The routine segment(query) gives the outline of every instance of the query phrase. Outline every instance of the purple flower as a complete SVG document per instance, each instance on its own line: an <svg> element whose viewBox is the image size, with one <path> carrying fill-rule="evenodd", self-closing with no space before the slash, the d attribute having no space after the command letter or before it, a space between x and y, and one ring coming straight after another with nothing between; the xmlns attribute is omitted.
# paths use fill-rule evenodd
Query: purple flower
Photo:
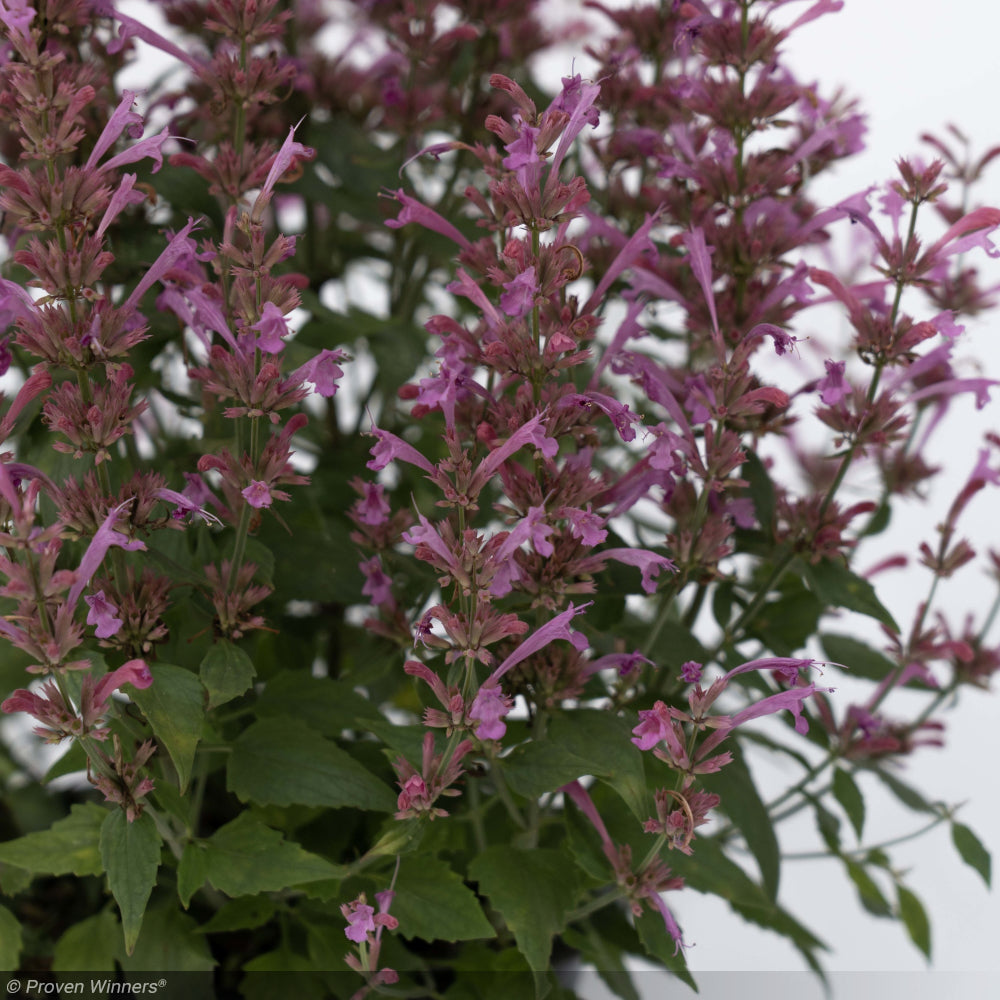
<svg viewBox="0 0 1000 1000"><path fill-rule="evenodd" d="M377 555L360 563L359 568L365 577L365 582L362 587L362 593L370 598L372 605L377 606L390 603L392 599L392 579L384 571L380 559Z"/></svg>
<svg viewBox="0 0 1000 1000"><path fill-rule="evenodd" d="M8 28L12 35L19 35L27 39L30 24L36 14L35 9L27 5L26 0L0 0L0 21Z"/></svg>
<svg viewBox="0 0 1000 1000"><path fill-rule="evenodd" d="M820 397L823 403L829 406L837 405L850 391L850 387L844 378L845 362L835 362L831 360L825 360L827 375L818 383L817 388L820 392Z"/></svg>
<svg viewBox="0 0 1000 1000"><path fill-rule="evenodd" d="M415 222L430 230L447 237L466 250L471 249L471 243L457 228L438 213L400 189L395 192L394 197L404 206L395 220L387 220L386 225L392 228L400 228L404 225Z"/></svg>
<svg viewBox="0 0 1000 1000"><path fill-rule="evenodd" d="M88 624L96 626L95 633L98 638L104 639L109 638L117 633L123 624L122 619L115 617L118 609L105 598L104 590L100 590L92 595L83 597L90 609L86 619Z"/></svg>
<svg viewBox="0 0 1000 1000"><path fill-rule="evenodd" d="M467 714L468 718L480 721L475 733L480 740L499 740L505 735L506 727L503 718L510 711L511 701L503 695L499 684L487 681L479 689Z"/></svg>
<svg viewBox="0 0 1000 1000"><path fill-rule="evenodd" d="M685 683L692 684L700 681L703 666L695 661L686 661L681 668L681 676Z"/></svg>
<svg viewBox="0 0 1000 1000"><path fill-rule="evenodd" d="M288 332L288 327L284 315L279 307L274 302L266 302L263 307L260 318L257 323L252 325L251 329L257 331L259 335L255 345L262 351L271 354L277 354L281 352L285 345L283 338Z"/></svg>
<svg viewBox="0 0 1000 1000"><path fill-rule="evenodd" d="M354 514L360 522L372 526L380 526L388 522L391 511L389 504L386 500L384 487L378 484L363 483L364 496L356 502L353 508Z"/></svg>
<svg viewBox="0 0 1000 1000"><path fill-rule="evenodd" d="M775 354L782 356L789 352L798 339L776 325L769 323L761 323L753 327L746 337L763 336L771 336L774 342Z"/></svg>
<svg viewBox="0 0 1000 1000"><path fill-rule="evenodd" d="M366 903L358 901L354 901L341 909L348 910L344 914L348 922L348 926L344 932L348 939L359 944L367 941L368 934L375 932L374 913L374 908Z"/></svg>
<svg viewBox="0 0 1000 1000"><path fill-rule="evenodd" d="M76 579L68 594L68 607L74 607L82 593L101 564L109 548L116 546L123 548L127 551L146 550L145 544L139 540L131 540L125 535L115 530L114 525L120 513L132 502L128 501L111 510L94 536L83 556L75 575Z"/></svg>
<svg viewBox="0 0 1000 1000"><path fill-rule="evenodd" d="M387 467L390 462L396 460L405 461L418 467L432 475L436 472L435 467L418 451L400 438L390 432L379 429L372 425L372 433L378 440L371 450L372 458L366 465L370 470L379 471Z"/></svg>
<svg viewBox="0 0 1000 1000"><path fill-rule="evenodd" d="M641 573L641 586L648 595L656 591L656 578L663 569L673 572L678 570L671 560L644 549L614 548L600 551L589 557L587 562L602 563L609 558L619 562L639 568Z"/></svg>
<svg viewBox="0 0 1000 1000"><path fill-rule="evenodd" d="M572 536L579 539L587 546L595 546L606 540L608 532L604 527L605 519L591 512L591 507L589 503L586 511L575 508L565 507L560 509L559 514L569 520L570 532Z"/></svg>
<svg viewBox="0 0 1000 1000"><path fill-rule="evenodd" d="M240 493L251 507L258 509L270 507L273 501L272 493L268 485L261 481L254 480L245 488Z"/></svg>
<svg viewBox="0 0 1000 1000"><path fill-rule="evenodd" d="M297 125L290 128L287 136L272 161L263 185L255 201L251 214L253 221L259 221L265 208L272 198L274 185L298 159L312 159L315 155L315 151L295 141L294 136Z"/></svg>
<svg viewBox="0 0 1000 1000"><path fill-rule="evenodd" d="M538 283L535 276L535 267L531 266L503 285L505 290L500 297L500 306L507 315L515 318L523 316L532 310L535 296L538 292Z"/></svg>
<svg viewBox="0 0 1000 1000"><path fill-rule="evenodd" d="M345 374L337 363L347 359L347 354L339 349L333 351L324 349L307 363L295 371L293 378L312 383L316 392L327 398L334 396L338 388L336 382Z"/></svg>

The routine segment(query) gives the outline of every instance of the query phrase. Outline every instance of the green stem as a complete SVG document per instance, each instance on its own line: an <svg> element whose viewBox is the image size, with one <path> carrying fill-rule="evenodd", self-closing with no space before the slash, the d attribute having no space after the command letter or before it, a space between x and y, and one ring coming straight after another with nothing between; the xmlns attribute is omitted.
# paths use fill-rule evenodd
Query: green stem
<svg viewBox="0 0 1000 1000"><path fill-rule="evenodd" d="M800 852L784 853L781 860L814 860L834 857L862 862L873 852L884 850L921 837L942 823L949 821L950 815L945 811L923 826L918 828L910 833L891 838L876 844L858 848L847 852L840 852L833 854L828 851Z"/></svg>

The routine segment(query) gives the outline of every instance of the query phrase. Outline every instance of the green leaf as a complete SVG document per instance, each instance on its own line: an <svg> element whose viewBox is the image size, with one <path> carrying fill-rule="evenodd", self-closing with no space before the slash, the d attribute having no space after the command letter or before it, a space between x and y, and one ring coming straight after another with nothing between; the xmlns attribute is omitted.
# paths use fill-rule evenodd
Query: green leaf
<svg viewBox="0 0 1000 1000"><path fill-rule="evenodd" d="M212 709L242 695L251 685L256 674L253 663L248 654L231 642L224 640L212 646L200 665L200 675L202 683L209 694L208 708Z"/></svg>
<svg viewBox="0 0 1000 1000"><path fill-rule="evenodd" d="M495 931L484 915L475 895L446 863L436 858L425 855L408 855L401 862L395 886L395 894L390 911L399 921L398 933L408 939L416 937L428 941L456 941L495 937Z"/></svg>
<svg viewBox="0 0 1000 1000"><path fill-rule="evenodd" d="M388 812L396 810L396 797L388 786L342 749L296 719L282 716L260 720L248 728L235 742L227 765L227 788L243 801L283 806L297 804L332 807L348 807Z"/></svg>
<svg viewBox="0 0 1000 1000"><path fill-rule="evenodd" d="M908 935L919 950L930 960L931 954L931 933L930 924L925 909L916 895L899 883L897 887L897 894L900 918L906 928Z"/></svg>
<svg viewBox="0 0 1000 1000"><path fill-rule="evenodd" d="M207 863L206 856L202 843L193 840L185 845L177 868L177 890L179 899L184 909L188 908L192 897L205 883L207 879Z"/></svg>
<svg viewBox="0 0 1000 1000"><path fill-rule="evenodd" d="M198 928L198 932L203 934L255 929L264 925L274 916L278 908L271 898L257 895L240 897L227 902L204 924Z"/></svg>
<svg viewBox="0 0 1000 1000"><path fill-rule="evenodd" d="M860 901L865 910L877 917L893 917L892 908L877 885L862 866L845 858L845 864L848 875L858 890Z"/></svg>
<svg viewBox="0 0 1000 1000"><path fill-rule="evenodd" d="M814 594L802 588L763 605L754 616L748 629L748 634L759 639L778 656L791 656L803 647L815 633L818 622L824 608Z"/></svg>
<svg viewBox="0 0 1000 1000"><path fill-rule="evenodd" d="M0 906L0 972L13 972L19 969L19 957L22 945L22 936L21 927L17 919L11 911L5 907Z"/></svg>
<svg viewBox="0 0 1000 1000"><path fill-rule="evenodd" d="M889 611L879 601L871 584L863 578L856 575L840 561L832 559L823 559L818 564L803 563L803 573L811 588L827 607L849 609L871 617L887 625L895 632L899 632L899 628Z"/></svg>
<svg viewBox="0 0 1000 1000"><path fill-rule="evenodd" d="M130 696L147 718L157 739L166 749L177 771L180 790L186 790L191 775L196 749L202 733L205 708L205 690L199 678L189 670L168 664L159 663L152 666L153 684L147 689L130 691Z"/></svg>
<svg viewBox="0 0 1000 1000"><path fill-rule="evenodd" d="M822 805L819 799L812 796L807 796L815 813L818 831L830 851L835 855L839 855L841 851L840 834L840 820L835 814Z"/></svg>
<svg viewBox="0 0 1000 1000"><path fill-rule="evenodd" d="M644 907L642 914L635 918L635 925L643 945L649 954L657 959L669 970L693 990L697 990L696 983L687 968L683 948L679 948L667 930L661 914L652 912Z"/></svg>
<svg viewBox="0 0 1000 1000"><path fill-rule="evenodd" d="M488 896L491 904L502 916L515 937L518 947L533 971L540 972L548 968L553 936L565 927L567 914L576 901L577 889L575 868L562 852L545 849L525 850L503 845L495 845L475 857L469 867L469 876L478 882L480 891Z"/></svg>
<svg viewBox="0 0 1000 1000"><path fill-rule="evenodd" d="M733 757L732 762L715 774L705 776L704 784L707 790L721 796L721 808L740 831L759 867L765 892L773 900L777 898L780 873L780 849L768 811L757 790L751 773L738 746L734 743L732 749Z"/></svg>
<svg viewBox="0 0 1000 1000"><path fill-rule="evenodd" d="M150 972L191 973L211 971L217 963L210 953L207 940L199 932L194 918L171 905L151 908L146 915L141 936L133 952L119 958L125 973Z"/></svg>
<svg viewBox="0 0 1000 1000"><path fill-rule="evenodd" d="M614 789L624 800L638 820L643 822L650 816L651 809L644 771L642 753L631 741L633 724L626 719L607 712L580 709L554 717L549 728L548 741L560 745L581 762L582 769L579 774L592 774Z"/></svg>
<svg viewBox="0 0 1000 1000"><path fill-rule="evenodd" d="M560 743L550 740L528 742L517 747L508 755L500 761L507 784L516 793L531 800L546 792L553 791L589 772L587 764Z"/></svg>
<svg viewBox="0 0 1000 1000"><path fill-rule="evenodd" d="M747 481L749 494L754 506L755 515L767 538L773 537L776 500L774 488L763 463L754 451L748 448L744 450L746 457L741 469L741 477Z"/></svg>
<svg viewBox="0 0 1000 1000"><path fill-rule="evenodd" d="M346 729L364 729L366 720L383 718L374 705L346 684L327 678L315 678L305 671L285 671L268 681L256 704L258 718L286 715L295 718L325 736L336 736Z"/></svg>
<svg viewBox="0 0 1000 1000"><path fill-rule="evenodd" d="M824 634L820 638L823 649L828 659L834 663L841 664L854 676L880 681L884 679L895 670L895 664L882 654L856 639L848 636L833 634Z"/></svg>
<svg viewBox="0 0 1000 1000"><path fill-rule="evenodd" d="M0 844L0 862L38 874L60 875L69 874L80 876L102 874L100 846L102 826L109 814L106 810L93 803L72 805L69 816L54 823L49 830L35 832L20 838Z"/></svg>
<svg viewBox="0 0 1000 1000"><path fill-rule="evenodd" d="M111 891L121 912L126 953L131 955L137 941L146 905L154 886L159 865L161 839L151 815L143 813L130 823L122 809L116 809L107 814L100 833L100 853Z"/></svg>
<svg viewBox="0 0 1000 1000"><path fill-rule="evenodd" d="M186 881L187 899L205 880L230 897L246 896L268 891L281 891L313 881L344 878L348 870L307 851L296 843L284 840L281 833L268 827L248 812L243 812L234 820L219 829L207 840L190 846L200 854L200 859L188 863L188 868L204 875L192 890L193 874Z"/></svg>
<svg viewBox="0 0 1000 1000"><path fill-rule="evenodd" d="M860 842L862 835L865 817L865 802L859 787L849 772L839 767L834 770L832 786L834 797L844 810Z"/></svg>
<svg viewBox="0 0 1000 1000"><path fill-rule="evenodd" d="M938 813L938 809L934 804L930 803L915 789L887 771L880 768L873 768L872 771L893 793L901 802L913 811L928 813Z"/></svg>
<svg viewBox="0 0 1000 1000"><path fill-rule="evenodd" d="M991 884L991 855L973 831L968 826L954 821L951 826L951 832L952 840L962 860L977 871L983 879L988 888Z"/></svg>
<svg viewBox="0 0 1000 1000"><path fill-rule="evenodd" d="M115 956L121 945L121 930L113 912L109 908L104 910L73 925L64 932L54 948L52 969L56 972L115 972Z"/></svg>

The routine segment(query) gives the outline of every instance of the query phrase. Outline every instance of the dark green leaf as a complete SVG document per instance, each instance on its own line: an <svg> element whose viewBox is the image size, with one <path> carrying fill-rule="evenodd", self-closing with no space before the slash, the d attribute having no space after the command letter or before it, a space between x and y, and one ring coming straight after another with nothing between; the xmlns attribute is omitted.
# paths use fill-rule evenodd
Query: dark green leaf
<svg viewBox="0 0 1000 1000"><path fill-rule="evenodd" d="M106 909L71 926L63 934L54 947L52 970L56 972L115 972L115 957L121 947L121 932L119 924L111 909Z"/></svg>
<svg viewBox="0 0 1000 1000"><path fill-rule="evenodd" d="M346 729L364 729L365 720L383 718L372 703L354 691L349 685L327 678L315 678L305 671L292 671L288 670L269 680L257 703L256 710L259 718L281 715L292 716L324 736L336 736Z"/></svg>
<svg viewBox="0 0 1000 1000"><path fill-rule="evenodd" d="M469 868L469 876L479 883L480 891L488 897L491 904L502 916L515 937L520 952L524 955L533 971L540 972L548 969L553 936L565 927L567 913L575 903L578 893L574 865L560 851L546 849L524 850L504 845L495 845L474 858Z"/></svg>
<svg viewBox="0 0 1000 1000"><path fill-rule="evenodd" d="M132 955L139 934L146 905L154 886L159 865L161 840L154 821L148 813L142 814L130 823L122 809L115 809L107 815L100 832L100 849L102 862L108 877L109 886L121 913L126 953Z"/></svg>
<svg viewBox="0 0 1000 1000"><path fill-rule="evenodd" d="M150 909L143 923L142 933L133 953L127 956L119 956L124 972L128 973L169 971L173 973L209 972L216 964L204 937L197 933L198 929L193 917L178 910L174 904Z"/></svg>
<svg viewBox="0 0 1000 1000"><path fill-rule="evenodd" d="M844 666L854 676L880 681L886 678L895 668L893 662L883 655L861 642L849 636L830 634L825 634L820 637L824 652L830 661Z"/></svg>
<svg viewBox="0 0 1000 1000"><path fill-rule="evenodd" d="M398 933L408 939L416 937L428 941L440 940L449 942L494 937L496 932L484 915L475 895L446 863L436 858L425 855L407 855L401 862L395 886L395 894L390 911L399 921Z"/></svg>
<svg viewBox="0 0 1000 1000"><path fill-rule="evenodd" d="M166 749L177 771L180 790L185 790L190 778L197 746L202 734L206 693L198 677L190 671L170 664L157 663L152 666L153 684L144 690L133 690L130 695L146 717L157 739Z"/></svg>
<svg viewBox="0 0 1000 1000"><path fill-rule="evenodd" d="M244 801L283 806L298 804L337 808L346 806L388 812L396 809L396 797L387 785L346 752L298 720L285 716L261 719L248 728L235 742L227 765L227 788Z"/></svg>
<svg viewBox="0 0 1000 1000"><path fill-rule="evenodd" d="M778 656L791 656L803 647L814 634L823 608L816 596L803 588L784 595L776 600L765 603L755 614L748 627L748 635L759 639Z"/></svg>
<svg viewBox="0 0 1000 1000"><path fill-rule="evenodd" d="M530 742L517 747L500 762L508 785L516 793L530 799L549 791L553 791L589 772L587 765L567 748L560 743L550 740Z"/></svg>
<svg viewBox="0 0 1000 1000"><path fill-rule="evenodd" d="M934 813L938 812L938 808L933 804L928 802L919 792L889 772L880 768L871 769L904 805L917 812Z"/></svg>
<svg viewBox="0 0 1000 1000"><path fill-rule="evenodd" d="M963 861L978 872L988 887L991 885L991 855L973 831L968 826L953 821L951 828L952 840Z"/></svg>
<svg viewBox="0 0 1000 1000"><path fill-rule="evenodd" d="M248 812L243 812L234 820L217 830L209 839L193 846L201 855L200 861L192 863L216 889L231 897L250 895L268 891L279 891L319 880L344 878L347 870L303 849L300 845L285 840L280 833L266 826Z"/></svg>
<svg viewBox="0 0 1000 1000"><path fill-rule="evenodd" d="M683 948L678 947L676 942L667 930L662 914L652 912L644 907L642 914L635 918L635 924L641 940L648 953L657 959L673 974L692 989L697 990L695 981L688 970Z"/></svg>
<svg viewBox="0 0 1000 1000"><path fill-rule="evenodd" d="M756 517L765 535L769 538L773 536L773 528L776 500L774 488L766 469L756 453L749 449L745 449L746 458L741 469L741 476L748 482L748 491L753 504Z"/></svg>
<svg viewBox="0 0 1000 1000"><path fill-rule="evenodd" d="M256 674L253 663L247 653L230 642L223 640L212 646L200 665L200 677L209 697L208 708L212 709L242 695L251 685Z"/></svg>
<svg viewBox="0 0 1000 1000"><path fill-rule="evenodd" d="M738 828L759 866L765 891L772 900L777 898L780 873L780 850L771 820L737 744L733 744L733 761L715 774L705 776L704 784L707 790L721 796L720 807Z"/></svg>
<svg viewBox="0 0 1000 1000"><path fill-rule="evenodd" d="M858 890L860 901L865 910L877 917L893 917L892 908L874 881L862 866L845 858L845 864L848 875Z"/></svg>
<svg viewBox="0 0 1000 1000"><path fill-rule="evenodd" d="M22 943L21 927L17 919L11 911L5 907L0 906L0 972L13 972L19 969L19 959Z"/></svg>
<svg viewBox="0 0 1000 1000"><path fill-rule="evenodd" d="M845 812L859 841L862 835L865 817L865 802L859 787L849 772L842 768L838 767L834 770L833 783L833 792L834 796Z"/></svg>
<svg viewBox="0 0 1000 1000"><path fill-rule="evenodd" d="M23 837L0 844L0 862L35 873L56 875L73 874L78 876L97 875L102 872L100 845L102 825L109 813L94 803L72 805L69 816L54 823L50 829L29 834Z"/></svg>
<svg viewBox="0 0 1000 1000"><path fill-rule="evenodd" d="M841 850L840 837L840 819L823 805L818 798L810 796L809 800L815 814L818 831L830 851L835 854L839 855Z"/></svg>
<svg viewBox="0 0 1000 1000"><path fill-rule="evenodd" d="M931 933L930 924L925 909L917 896L900 884L897 888L898 901L900 918L903 922L909 936L918 949L929 959L931 955Z"/></svg>
<svg viewBox="0 0 1000 1000"><path fill-rule="evenodd" d="M225 904L204 924L198 928L199 933L212 933L254 929L267 923L277 911L277 905L268 896L246 896L231 900Z"/></svg>
<svg viewBox="0 0 1000 1000"><path fill-rule="evenodd" d="M879 601L871 584L863 578L856 575L842 562L832 559L824 559L815 564L803 563L803 573L812 589L823 604L831 608L843 608L855 611L873 618L889 626L893 631L898 632L899 628L889 611Z"/></svg>

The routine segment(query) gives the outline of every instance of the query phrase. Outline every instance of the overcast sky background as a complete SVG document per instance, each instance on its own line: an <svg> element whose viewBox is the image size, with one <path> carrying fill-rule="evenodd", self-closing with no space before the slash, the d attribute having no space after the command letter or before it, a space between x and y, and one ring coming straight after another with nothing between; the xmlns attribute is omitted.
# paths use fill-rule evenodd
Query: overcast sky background
<svg viewBox="0 0 1000 1000"><path fill-rule="evenodd" d="M1000 142L1000 68L995 47L1000 36L1000 7L970 0L847 0L843 9L799 29L786 44L787 63L801 81L817 81L825 97L842 85L868 116L867 149L815 184L813 198L828 205L893 176L895 160L903 154L933 158L933 150L918 140L922 132L942 133L948 122L959 126L978 153ZM959 860L945 825L924 837L891 850L894 861L906 871L905 884L923 900L932 921L934 976L906 977L905 996L994 997L1000 977L1000 896L988 892L976 873ZM870 917L862 910L839 862L787 862L782 875L780 902L834 948L825 965L838 972L921 972L928 967L899 924ZM928 799L965 804L958 817L978 833L995 857L1000 851L1000 822L996 770L1000 755L1000 702L997 695L966 690L956 711L946 713L946 747L917 751L902 775L923 790ZM706 972L802 970L802 961L790 944L733 916L721 900L684 891L667 897L693 946L687 953L689 968ZM948 471L948 484L931 509L914 504L898 519L886 551L914 549L913 539L934 541L933 527L971 471L984 430L1000 431L1000 389L993 389L995 403L980 412L965 400L952 412L951 430L934 439L927 455ZM744 980L712 975L700 978L704 997L737 995L780 997L813 995L807 978L762 976ZM904 834L923 823L876 786L862 782L868 805L866 845ZM980 363L988 375L1000 376L1000 314L968 327L958 355L967 358L963 373ZM950 581L942 599L960 624L963 611L976 609L981 619L996 591L977 567L969 566ZM999 497L983 492L972 502L960 526L976 548L1000 547ZM900 622L910 622L915 603L926 593L927 575L916 569L880 580L879 593ZM835 996L901 995L902 978L834 978ZM789 852L816 849L818 839L810 817L781 828L782 847ZM765 799L780 792L796 775L762 767L758 774ZM1000 164L998 160L975 195L980 202L1000 207ZM1000 282L1000 262L978 255L977 262L992 283ZM786 11L795 16L809 8L807 2L790 4ZM834 698L850 701L850 687L842 685ZM872 565L877 559L874 547L861 565ZM648 980L648 996L658 995L659 986ZM942 974L950 970L968 973L959 977Z"/></svg>

